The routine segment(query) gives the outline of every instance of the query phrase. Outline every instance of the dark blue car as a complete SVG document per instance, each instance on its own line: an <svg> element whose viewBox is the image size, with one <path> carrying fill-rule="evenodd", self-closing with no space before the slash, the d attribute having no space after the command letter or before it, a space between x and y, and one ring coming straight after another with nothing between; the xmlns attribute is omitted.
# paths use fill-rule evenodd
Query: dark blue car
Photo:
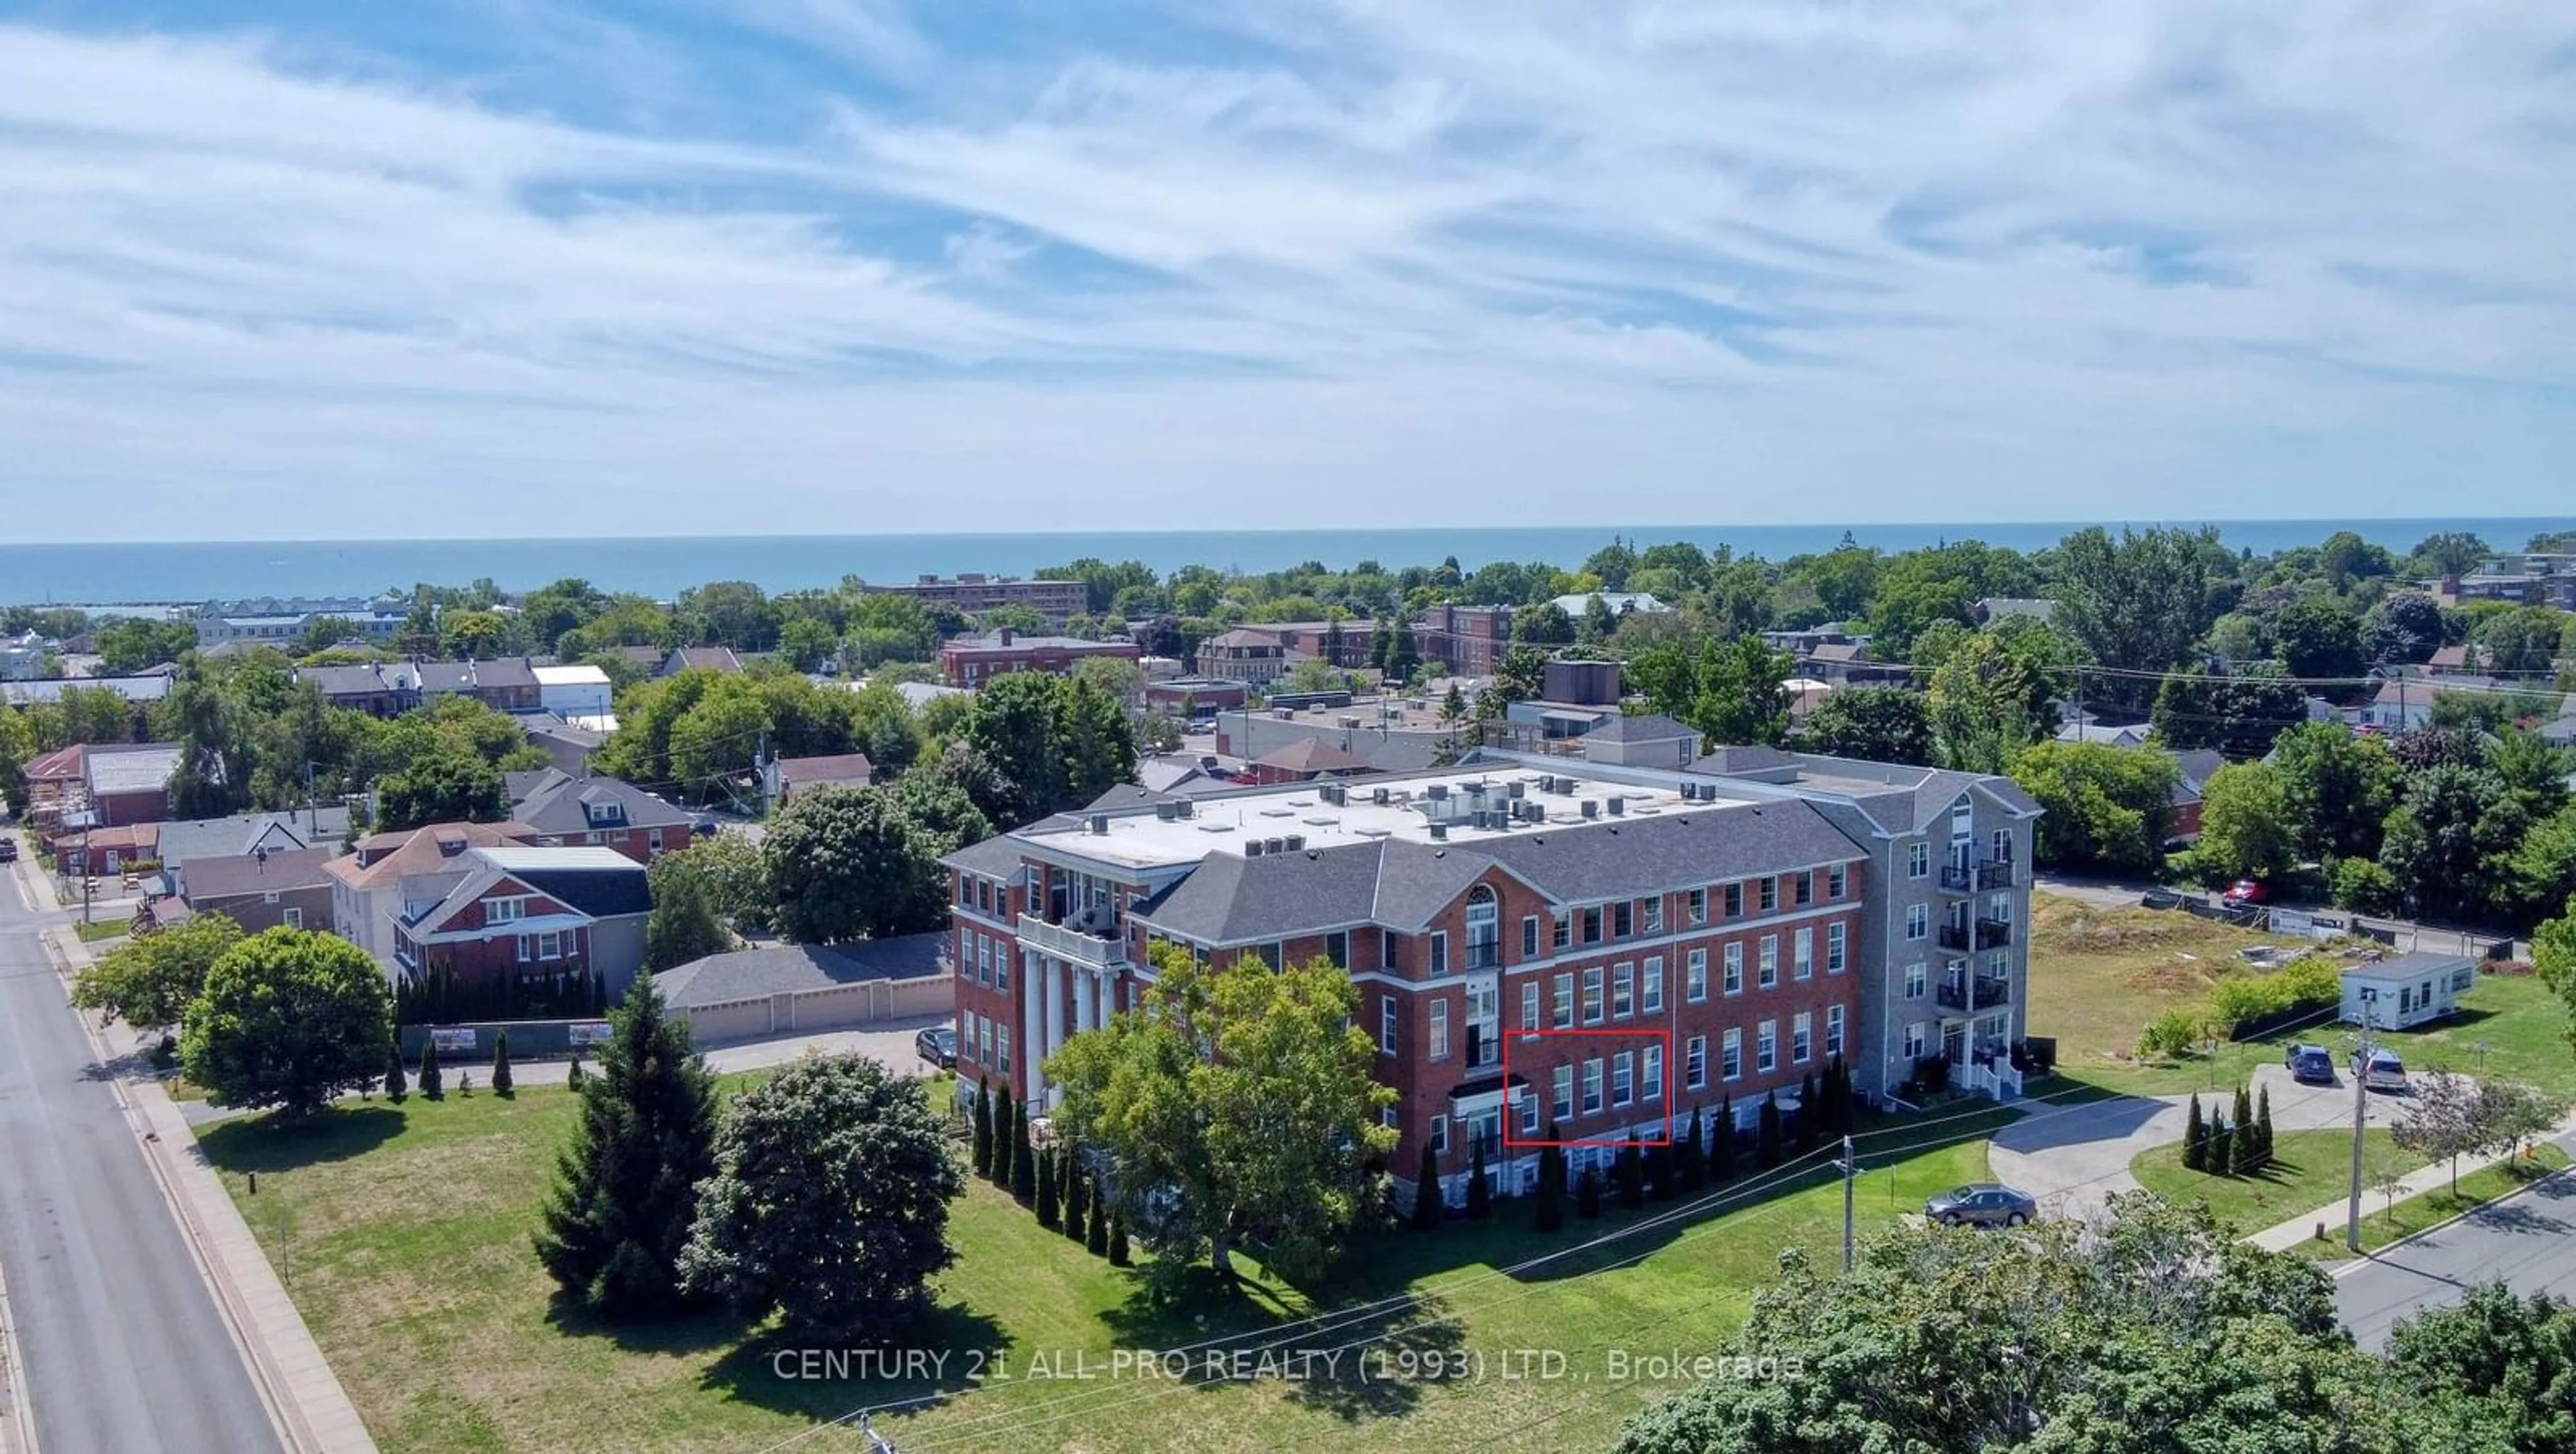
<svg viewBox="0 0 2576 1454"><path fill-rule="evenodd" d="M2332 1055L2325 1048L2310 1044L2296 1044L2285 1051L2285 1062L2294 1080L2301 1083L2332 1085L2336 1078Z"/></svg>

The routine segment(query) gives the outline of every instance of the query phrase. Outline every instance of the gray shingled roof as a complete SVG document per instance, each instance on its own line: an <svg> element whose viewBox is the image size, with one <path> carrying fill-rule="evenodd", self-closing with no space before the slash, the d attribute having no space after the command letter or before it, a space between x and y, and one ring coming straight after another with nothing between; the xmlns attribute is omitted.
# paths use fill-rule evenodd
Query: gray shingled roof
<svg viewBox="0 0 2576 1454"><path fill-rule="evenodd" d="M1244 858L1232 853L1213 853L1185 878L1137 907L1135 916L1150 925L1190 939L1219 944L1272 939L1325 926L1369 922L1376 911L1384 843L1368 843Z"/></svg>
<svg viewBox="0 0 2576 1454"><path fill-rule="evenodd" d="M1014 877L1020 873L1022 862L1022 848L1008 835L996 835L954 851L940 860L943 865L959 871L1000 878Z"/></svg>
<svg viewBox="0 0 2576 1454"><path fill-rule="evenodd" d="M633 785L607 776L576 778L551 767L529 776L508 774L509 789L516 805L512 817L548 835L575 834L605 828L688 827L690 815ZM609 802L622 804L626 817L624 823L594 823L588 806Z"/></svg>
<svg viewBox="0 0 2576 1454"><path fill-rule="evenodd" d="M159 857L165 868L182 866L194 860L209 857L237 857L251 852L263 834L274 828L283 829L285 846L306 847L335 845L348 831L348 809L337 805L306 811L243 814L223 818L165 823L160 828ZM272 835L272 845L282 841Z"/></svg>
<svg viewBox="0 0 2576 1454"><path fill-rule="evenodd" d="M2426 951L2417 951L2372 962L2345 967L2341 972L2343 977L2379 982L2394 982L2412 979L2428 973L2444 972L2475 964L2468 956Z"/></svg>
<svg viewBox="0 0 2576 1454"><path fill-rule="evenodd" d="M671 1009L697 1008L807 990L823 989L881 978L913 978L937 973L946 964L950 937L940 931L833 947L813 945L768 946L708 956L657 974L653 981Z"/></svg>
<svg viewBox="0 0 2576 1454"><path fill-rule="evenodd" d="M471 692L479 689L534 688L537 682L528 658L521 656L462 662L423 662L418 665L419 685L424 692L447 693Z"/></svg>
<svg viewBox="0 0 2576 1454"><path fill-rule="evenodd" d="M332 881L323 869L337 854L335 848L323 847L268 853L264 859L249 855L198 859L185 874L187 899L193 908L258 893L291 891L328 885Z"/></svg>

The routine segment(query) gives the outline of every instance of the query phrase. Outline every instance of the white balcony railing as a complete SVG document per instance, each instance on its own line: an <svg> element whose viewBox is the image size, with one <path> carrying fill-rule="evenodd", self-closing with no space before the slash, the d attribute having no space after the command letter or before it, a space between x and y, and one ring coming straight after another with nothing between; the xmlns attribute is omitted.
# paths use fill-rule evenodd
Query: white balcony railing
<svg viewBox="0 0 2576 1454"><path fill-rule="evenodd" d="M1017 936L1023 945L1054 957L1095 967L1119 967L1129 963L1124 938L1106 938L1051 924L1035 916L1023 914L1017 918Z"/></svg>

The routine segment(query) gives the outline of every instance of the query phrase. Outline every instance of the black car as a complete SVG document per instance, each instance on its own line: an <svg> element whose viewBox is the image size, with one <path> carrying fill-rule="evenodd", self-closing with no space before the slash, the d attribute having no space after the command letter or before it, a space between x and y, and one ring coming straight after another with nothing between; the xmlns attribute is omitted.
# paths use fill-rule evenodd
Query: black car
<svg viewBox="0 0 2576 1454"><path fill-rule="evenodd" d="M2027 1192L1998 1184L1967 1184L1926 1200L1924 1217L1941 1225L1956 1226L1966 1225L2019 1227L2035 1219L2038 1213L2037 1199Z"/></svg>
<svg viewBox="0 0 2576 1454"><path fill-rule="evenodd" d="M2294 1044L2285 1050L2285 1064L2296 1082L2332 1085L2337 1081L2332 1056L2325 1048L2311 1044Z"/></svg>
<svg viewBox="0 0 2576 1454"><path fill-rule="evenodd" d="M957 1057L957 1031L949 1025L925 1029L916 1036L916 1050L923 1060L941 1069L954 1069Z"/></svg>
<svg viewBox="0 0 2576 1454"><path fill-rule="evenodd" d="M15 836L0 836L0 863L11 863L16 861L19 856L19 845Z"/></svg>

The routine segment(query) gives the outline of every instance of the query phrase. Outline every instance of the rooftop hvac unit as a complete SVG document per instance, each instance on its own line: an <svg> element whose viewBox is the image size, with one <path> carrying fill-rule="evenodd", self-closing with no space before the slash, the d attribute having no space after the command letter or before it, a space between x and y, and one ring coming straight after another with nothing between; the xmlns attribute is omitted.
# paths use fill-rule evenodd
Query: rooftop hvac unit
<svg viewBox="0 0 2576 1454"><path fill-rule="evenodd" d="M1390 802L1390 789L1384 786L1379 786L1372 789L1371 800L1374 805L1384 806Z"/></svg>
<svg viewBox="0 0 2576 1454"><path fill-rule="evenodd" d="M1347 790L1342 784L1326 783L1319 790L1319 796L1324 803L1339 806L1346 804Z"/></svg>
<svg viewBox="0 0 2576 1454"><path fill-rule="evenodd" d="M1095 835L1106 835L1109 831L1109 816L1103 812L1090 815L1088 822L1089 832Z"/></svg>
<svg viewBox="0 0 2576 1454"><path fill-rule="evenodd" d="M1516 800L1522 799L1525 795L1526 785L1524 781L1516 779L1507 784L1507 794L1509 798Z"/></svg>
<svg viewBox="0 0 2576 1454"><path fill-rule="evenodd" d="M1599 817L1600 805L1597 800L1589 799L1583 799L1580 805L1581 816L1585 819L1593 819Z"/></svg>
<svg viewBox="0 0 2576 1454"><path fill-rule="evenodd" d="M1265 841L1260 839L1246 839L1244 846L1245 857L1261 856L1265 850Z"/></svg>
<svg viewBox="0 0 2576 1454"><path fill-rule="evenodd" d="M1286 835L1282 841L1284 851L1293 852L1302 850L1305 845L1305 839L1303 835Z"/></svg>
<svg viewBox="0 0 2576 1454"><path fill-rule="evenodd" d="M1571 777L1558 777L1557 782L1557 792L1563 795L1573 795L1580 787L1579 781Z"/></svg>
<svg viewBox="0 0 2576 1454"><path fill-rule="evenodd" d="M1157 819L1163 821L1174 821L1178 816L1179 803L1175 802L1158 802L1155 806Z"/></svg>
<svg viewBox="0 0 2576 1454"><path fill-rule="evenodd" d="M1626 803L1624 796L1618 795L1610 795L1606 801L1607 811L1610 816L1620 816L1624 815Z"/></svg>
<svg viewBox="0 0 2576 1454"><path fill-rule="evenodd" d="M1554 774L1543 774L1539 780L1540 790L1544 793L1556 793L1558 780Z"/></svg>
<svg viewBox="0 0 2576 1454"><path fill-rule="evenodd" d="M1447 783L1435 782L1428 785L1425 790L1426 796L1435 801L1441 801L1447 798L1449 790Z"/></svg>
<svg viewBox="0 0 2576 1454"><path fill-rule="evenodd" d="M1344 716L1338 719L1338 725L1347 730L1357 729L1360 725L1360 719L1355 716Z"/></svg>
<svg viewBox="0 0 2576 1454"><path fill-rule="evenodd" d="M1535 802L1525 803L1523 810L1525 819L1534 824L1545 822L1546 810L1543 804Z"/></svg>
<svg viewBox="0 0 2576 1454"><path fill-rule="evenodd" d="M1448 828L1446 824L1433 821L1428 828L1430 838L1435 841L1444 841L1448 835Z"/></svg>
<svg viewBox="0 0 2576 1454"><path fill-rule="evenodd" d="M1267 839L1265 851L1270 854L1278 854L1287 850L1288 844L1286 839L1282 837L1272 837Z"/></svg>

